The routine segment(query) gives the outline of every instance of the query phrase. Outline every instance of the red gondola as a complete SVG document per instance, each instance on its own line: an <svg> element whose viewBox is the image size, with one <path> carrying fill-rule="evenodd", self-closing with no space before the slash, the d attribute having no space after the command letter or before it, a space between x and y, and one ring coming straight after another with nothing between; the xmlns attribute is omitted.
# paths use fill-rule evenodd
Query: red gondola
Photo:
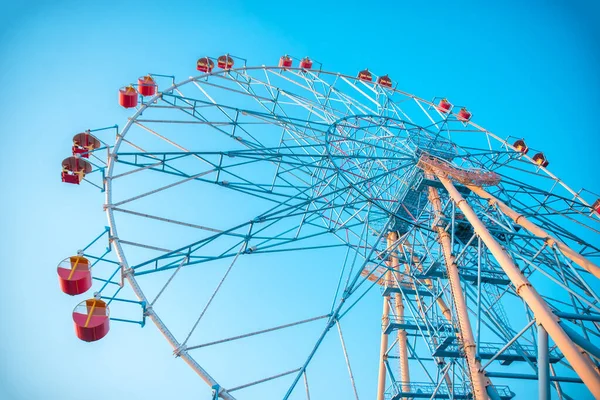
<svg viewBox="0 0 600 400"><path fill-rule="evenodd" d="M138 100L138 94L134 87L130 85L131 86L124 87L119 90L119 103L122 107L127 108L132 108L137 106Z"/></svg>
<svg viewBox="0 0 600 400"><path fill-rule="evenodd" d="M438 103L437 108L438 110L443 113L447 113L451 110L452 106L452 104L446 99L444 98Z"/></svg>
<svg viewBox="0 0 600 400"><path fill-rule="evenodd" d="M138 92L143 96L151 96L155 95L157 90L157 86L154 79L149 75L138 78Z"/></svg>
<svg viewBox="0 0 600 400"><path fill-rule="evenodd" d="M541 152L539 153L538 153L533 156L533 160L537 165L545 168L546 167L549 165L549 161L546 159L545 155Z"/></svg>
<svg viewBox="0 0 600 400"><path fill-rule="evenodd" d="M592 207L595 212L599 214L600 214L600 199L598 199L593 203Z"/></svg>
<svg viewBox="0 0 600 400"><path fill-rule="evenodd" d="M372 75L370 71L367 70L369 69L366 69L359 72L358 77L360 80L365 81L372 82Z"/></svg>
<svg viewBox="0 0 600 400"><path fill-rule="evenodd" d="M383 75L377 79L377 83L382 86L387 87L392 87L392 82L391 77L390 79L388 75Z"/></svg>
<svg viewBox="0 0 600 400"><path fill-rule="evenodd" d="M62 181L66 183L79 184L83 179L86 174L92 172L92 165L87 161L81 158L72 156L67 158L62 161Z"/></svg>
<svg viewBox="0 0 600 400"><path fill-rule="evenodd" d="M221 55L217 60L217 64L219 68L223 69L228 70L232 68L234 64L234 60L228 55Z"/></svg>
<svg viewBox="0 0 600 400"><path fill-rule="evenodd" d="M99 299L89 299L80 303L74 310L72 314L77 337L82 340L88 342L96 341L106 336L109 330L109 310L107 304L103 301Z"/></svg>
<svg viewBox="0 0 600 400"><path fill-rule="evenodd" d="M300 67L307 70L311 69L313 65L313 61L308 57L306 57L302 59L300 63Z"/></svg>
<svg viewBox="0 0 600 400"><path fill-rule="evenodd" d="M457 116L458 119L464 122L466 122L470 120L472 116L472 115L467 109L463 107L459 112Z"/></svg>
<svg viewBox="0 0 600 400"><path fill-rule="evenodd" d="M293 62L292 58L287 55L285 55L281 57L279 61L279 67L281 67L288 68L292 66L292 62Z"/></svg>
<svg viewBox="0 0 600 400"><path fill-rule="evenodd" d="M92 279L89 260L82 256L73 256L64 260L58 265L57 270L61 290L65 293L72 296L84 293L92 287Z"/></svg>
<svg viewBox="0 0 600 400"><path fill-rule="evenodd" d="M513 145L517 150L518 151L526 155L529 149L525 142L524 143L524 139L518 139Z"/></svg>
<svg viewBox="0 0 600 400"><path fill-rule="evenodd" d="M89 154L94 150L101 147L101 142L95 137L87 132L85 132L76 134L73 138L73 142L72 151L74 157L78 154L82 157L89 158Z"/></svg>
<svg viewBox="0 0 600 400"><path fill-rule="evenodd" d="M203 72L208 73L212 72L212 71L214 67L214 63L211 59L207 57L204 57L197 60L197 70Z"/></svg>

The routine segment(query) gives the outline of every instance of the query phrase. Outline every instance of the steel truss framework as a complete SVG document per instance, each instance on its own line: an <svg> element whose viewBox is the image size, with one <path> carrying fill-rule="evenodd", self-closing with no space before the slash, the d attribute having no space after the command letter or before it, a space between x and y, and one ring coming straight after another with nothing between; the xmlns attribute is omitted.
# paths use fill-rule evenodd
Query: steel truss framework
<svg viewBox="0 0 600 400"><path fill-rule="evenodd" d="M586 389L600 397L600 378L598 374L600 305L597 297L600 219L585 198L499 137L472 122L459 120L454 112L441 112L433 103L404 92L336 73L264 66L217 71L173 83L137 108L113 143L94 150L90 159L101 172L110 242L118 260L106 275L95 266L94 275L108 289L127 280L143 309L142 326L149 317L181 358L223 399L244 398L244 393L263 393L263 398L319 398L348 389L351 396L384 399L435 398L508 399L514 397L511 384L540 392L540 398L570 398ZM222 300L246 293L248 303L271 289L298 302L271 303L250 322L240 324ZM381 337L366 337L352 320L354 314L361 320L374 309L362 310L361 303L369 304L383 298ZM330 337L337 337L349 382L342 382L318 356ZM250 374L237 373L233 364L251 366L276 342L302 350L286 352ZM372 368L359 368L350 361L366 352L375 352L380 348L378 385ZM206 276L207 284L192 294L183 285ZM308 384L310 374L326 376L330 385ZM236 355L224 369L217 366L222 354ZM238 382L236 376L257 376L252 382ZM232 346L224 353L211 351L217 346ZM234 279L241 270L248 271L242 281ZM271 269L258 268L261 263L276 265ZM98 154L108 152L106 163Z"/></svg>

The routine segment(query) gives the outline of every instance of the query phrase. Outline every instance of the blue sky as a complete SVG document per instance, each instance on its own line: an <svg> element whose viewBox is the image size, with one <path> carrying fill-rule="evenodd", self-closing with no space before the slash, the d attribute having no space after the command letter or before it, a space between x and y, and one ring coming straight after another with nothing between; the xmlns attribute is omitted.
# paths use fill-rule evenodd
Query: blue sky
<svg viewBox="0 0 600 400"><path fill-rule="evenodd" d="M4 90L0 111L0 205L3 210L0 247L3 261L0 270L0 399L80 399L82 391L94 390L88 398L207 398L192 372L173 356L154 327L117 326L107 339L90 346L73 339L70 312L76 301L61 294L56 284L55 265L98 233L105 224L100 193L90 187L64 187L59 178L60 162L68 153L72 135L84 129L125 123L129 113L116 105L116 89L147 72L173 74L182 80L194 72L195 60L202 55L217 55L227 52L247 58L249 65L274 64L284 52L300 57L308 55L324 64L324 69L351 74L367 66L377 74L388 73L404 90L425 98L444 96L471 109L476 122L502 137L526 137L530 146L544 151L550 161L549 169L577 191L582 187L600 193L600 181L597 177L600 134L597 119L600 83L600 7L591 1L513 1L486 5L476 1L426 2L422 5L375 1L317 2L230 1L224 2L189 1L153 2L23 1L16 4L0 3L0 85Z"/></svg>

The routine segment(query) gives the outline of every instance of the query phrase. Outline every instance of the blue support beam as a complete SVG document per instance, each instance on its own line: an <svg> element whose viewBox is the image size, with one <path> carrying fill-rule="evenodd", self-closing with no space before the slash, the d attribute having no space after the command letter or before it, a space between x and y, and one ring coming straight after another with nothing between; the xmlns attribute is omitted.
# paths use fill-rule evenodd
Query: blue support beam
<svg viewBox="0 0 600 400"><path fill-rule="evenodd" d="M481 342L479 355L481 359L493 359L500 361L502 365L508 365L518 361L526 361L537 362L537 349L533 346L521 344L519 345L523 351L523 354L510 347L499 355L495 356L502 348L504 344L496 343L491 343ZM449 336L436 349L433 354L434 357L451 357L456 358L465 357L454 336ZM557 363L564 357L560 354L553 352L548 355L548 363Z"/></svg>
<svg viewBox="0 0 600 400"><path fill-rule="evenodd" d="M495 272L489 271L481 271L481 276L480 278L482 283L488 283L497 285L506 286L510 284L511 282L502 271ZM415 276L418 279L424 279L433 277L437 277L447 279L446 272L443 270L439 270L435 269L427 271L428 272L424 274ZM459 270L459 273L462 280L475 284L477 284L479 279L477 274L472 274L467 272L463 270Z"/></svg>
<svg viewBox="0 0 600 400"><path fill-rule="evenodd" d="M526 380L538 380L538 376L531 374L510 373L491 371L487 371L486 374L488 377L495 378L515 379ZM576 377L549 376L549 380L552 382L577 383L581 384L583 383L581 379Z"/></svg>
<svg viewBox="0 0 600 400"><path fill-rule="evenodd" d="M388 296L392 294L393 293L401 293L404 295L417 295L421 296L432 297L432 295L429 291L425 290L419 291L418 292L414 289L408 288L404 288L403 286L402 290L395 286L384 286L383 288L382 295L384 296Z"/></svg>

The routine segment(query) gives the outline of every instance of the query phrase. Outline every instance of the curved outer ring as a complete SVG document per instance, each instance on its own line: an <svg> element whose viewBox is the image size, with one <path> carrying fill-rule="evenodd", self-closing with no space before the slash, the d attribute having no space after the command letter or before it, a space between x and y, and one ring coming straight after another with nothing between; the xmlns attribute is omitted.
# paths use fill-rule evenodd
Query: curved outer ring
<svg viewBox="0 0 600 400"><path fill-rule="evenodd" d="M147 107L162 96L162 92L157 92L147 103L140 107L134 115L130 118L117 138L107 161L107 167L105 181L105 209L110 229L110 241L114 244L117 257L121 265L123 277L127 279L139 301L149 304L147 299L130 269L118 237L112 206L112 175L115 157L124 137L132 124ZM212 388L218 388L219 397L228 400L236 400L233 396L219 386L217 382L194 360L180 344L152 308L148 307L145 314L151 319L173 348L175 353L179 356ZM193 81L207 76L230 73L232 71L265 70L269 69L276 70L283 70L304 71L304 68L291 68L259 66L261 67L247 67L218 71L189 78L179 83L174 84L164 91L171 92L178 87ZM585 205L590 205L563 182L542 166L538 167L559 183ZM504 144L517 151L513 146L489 131L469 121L469 124ZM433 103L397 89L386 88L386 90L401 94L434 107ZM318 74L335 75L348 79L358 81L357 77L319 70ZM531 162L534 163L530 156L522 155Z"/></svg>

